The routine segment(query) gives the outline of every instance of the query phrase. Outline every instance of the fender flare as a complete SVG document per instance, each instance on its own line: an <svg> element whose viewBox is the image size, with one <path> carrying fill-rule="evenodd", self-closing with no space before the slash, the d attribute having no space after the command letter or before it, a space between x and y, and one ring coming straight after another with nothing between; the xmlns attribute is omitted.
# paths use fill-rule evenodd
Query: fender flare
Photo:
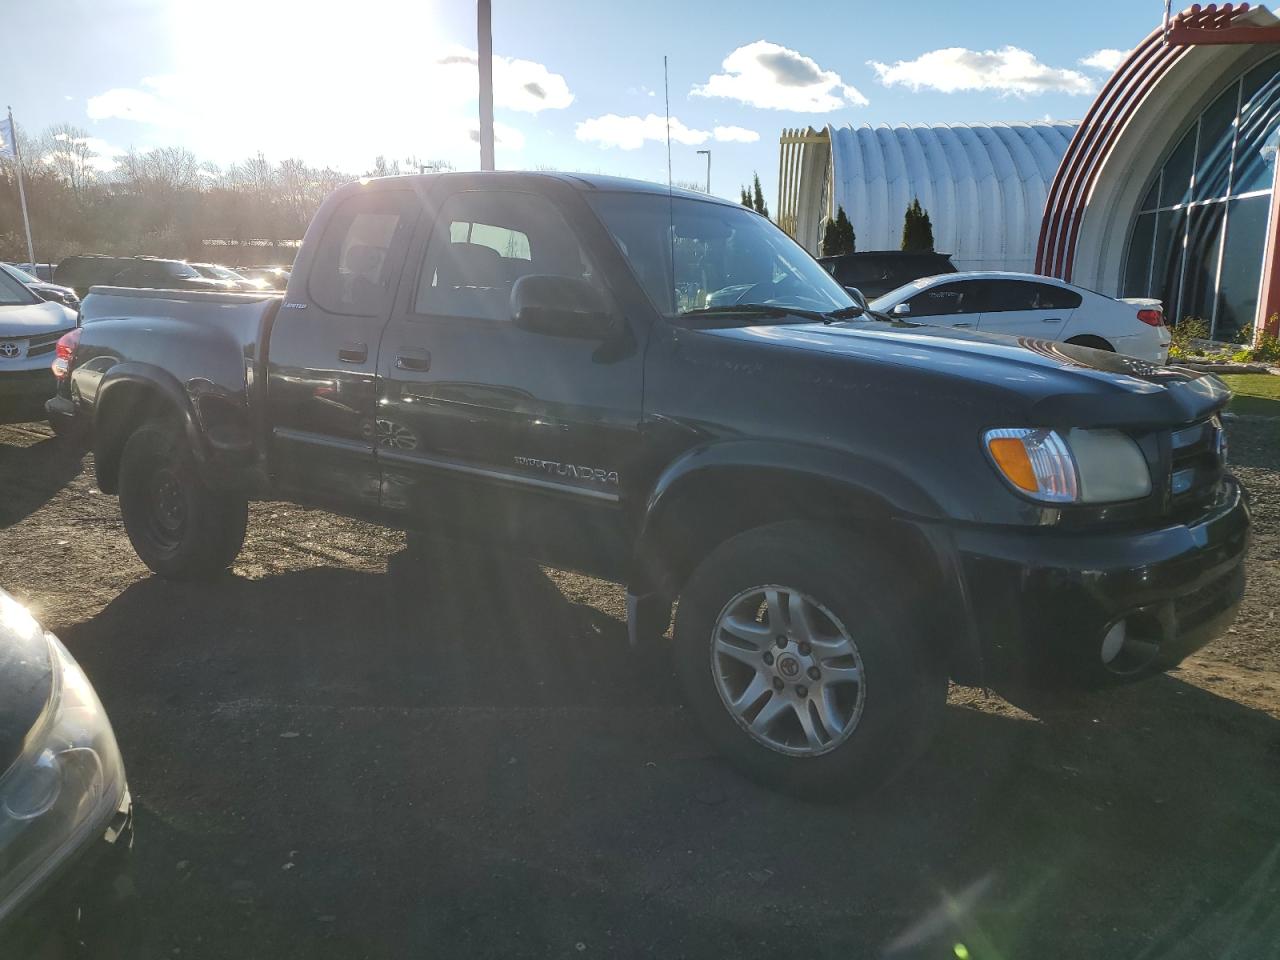
<svg viewBox="0 0 1280 960"><path fill-rule="evenodd" d="M775 474L780 482L818 483L843 493L840 509L849 519L904 524L912 529L922 552L927 552L935 567L941 589L937 599L956 615L957 631L947 639L946 652L954 675L968 677L982 675L981 653L972 630L965 587L950 538L945 534L945 512L927 490L895 466L875 457L786 441L725 440L698 447L681 455L664 469L653 485L639 521L630 581L628 619L634 643L642 639L644 622L659 623L658 633L665 629L674 595L661 572L666 522L685 495L693 495L693 484L716 470ZM647 616L632 616L632 606Z"/></svg>
<svg viewBox="0 0 1280 960"><path fill-rule="evenodd" d="M120 386L126 384L143 388L161 397L169 408L177 415L198 467L203 473L209 464L209 452L204 433L193 402L176 377L159 367L134 361L125 361L114 365L104 374L95 392L93 410L93 430L95 462L100 488L107 492L113 491L117 484L105 474L114 475L114 466L119 460L119 449L108 450L104 445L120 439L118 447L122 449L124 438L106 437L102 425L104 411L110 409L108 402Z"/></svg>

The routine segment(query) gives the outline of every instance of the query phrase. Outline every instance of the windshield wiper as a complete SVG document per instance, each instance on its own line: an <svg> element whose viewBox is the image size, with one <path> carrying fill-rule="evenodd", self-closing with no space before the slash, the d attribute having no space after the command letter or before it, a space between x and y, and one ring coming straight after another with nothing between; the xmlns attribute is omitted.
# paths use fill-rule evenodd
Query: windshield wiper
<svg viewBox="0 0 1280 960"><path fill-rule="evenodd" d="M776 318L794 316L817 322L824 322L834 314L772 304L739 303L707 307L684 311L678 314L678 318L721 315L725 316L740 315Z"/></svg>

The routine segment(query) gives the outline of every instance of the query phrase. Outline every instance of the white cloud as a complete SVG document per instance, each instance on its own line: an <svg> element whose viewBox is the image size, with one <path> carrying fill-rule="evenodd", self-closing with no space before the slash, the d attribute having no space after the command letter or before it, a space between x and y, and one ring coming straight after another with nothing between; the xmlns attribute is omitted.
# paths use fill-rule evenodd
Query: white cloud
<svg viewBox="0 0 1280 960"><path fill-rule="evenodd" d="M651 113L644 117L610 114L587 119L577 124L575 134L578 140L597 143L602 147L615 147L625 150L639 149L647 140L666 142L667 134L667 121L663 116ZM670 135L672 141L686 145L700 145L712 137L708 131L689 128L675 116L670 119Z"/></svg>
<svg viewBox="0 0 1280 960"><path fill-rule="evenodd" d="M946 92L985 90L1020 96L1049 92L1072 94L1089 94L1095 90L1095 82L1076 70L1050 67L1042 63L1030 52L1010 45L996 50L978 51L957 47L934 50L908 61L900 60L890 65L876 61L868 61L883 85L901 85L917 91L926 88Z"/></svg>
<svg viewBox="0 0 1280 960"><path fill-rule="evenodd" d="M1078 61L1080 65L1104 71L1112 74L1128 56L1131 51L1111 48L1103 48Z"/></svg>
<svg viewBox="0 0 1280 960"><path fill-rule="evenodd" d="M71 154L70 145L82 145L89 151L85 161L86 166L98 172L105 173L114 170L118 165L116 158L128 152L100 138L90 136L80 137L70 137L65 132L53 135L53 140L58 144L66 144L66 146L55 146L52 150L41 157L42 161L50 165L57 164L62 153Z"/></svg>
<svg viewBox="0 0 1280 960"><path fill-rule="evenodd" d="M713 136L716 141L723 142L740 142L747 143L759 141L760 137L759 132L738 126L716 126L713 130Z"/></svg>
<svg viewBox="0 0 1280 960"><path fill-rule="evenodd" d="M849 105L864 106L869 102L857 89L844 83L838 73L823 69L812 59L796 51L765 40L760 40L733 50L722 62L723 73L712 75L705 84L692 86L691 95L731 99L760 108L814 113L829 112Z"/></svg>
<svg viewBox="0 0 1280 960"><path fill-rule="evenodd" d="M113 88L89 99L87 105L87 115L94 120L116 118L151 124L167 124L171 118L171 112L166 103L154 94L134 88Z"/></svg>
<svg viewBox="0 0 1280 960"><path fill-rule="evenodd" d="M494 102L497 107L536 114L545 109L565 109L575 100L564 77L551 71L542 63L494 55L493 63ZM465 91L470 99L478 96L477 56L475 51L459 47L447 51L436 60L435 80L445 85L441 88Z"/></svg>

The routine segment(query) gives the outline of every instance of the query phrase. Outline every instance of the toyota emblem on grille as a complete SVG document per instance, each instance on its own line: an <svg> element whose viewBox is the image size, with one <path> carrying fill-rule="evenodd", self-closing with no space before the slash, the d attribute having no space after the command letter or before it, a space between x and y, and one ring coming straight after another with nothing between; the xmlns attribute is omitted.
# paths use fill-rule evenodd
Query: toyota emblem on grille
<svg viewBox="0 0 1280 960"><path fill-rule="evenodd" d="M20 349L18 344L11 342L0 343L0 356L9 359L17 357L20 353Z"/></svg>

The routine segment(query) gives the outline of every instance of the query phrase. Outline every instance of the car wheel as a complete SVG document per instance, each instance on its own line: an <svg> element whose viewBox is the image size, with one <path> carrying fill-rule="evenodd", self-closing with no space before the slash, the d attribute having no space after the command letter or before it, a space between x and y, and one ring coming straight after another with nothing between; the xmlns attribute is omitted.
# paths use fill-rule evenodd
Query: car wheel
<svg viewBox="0 0 1280 960"><path fill-rule="evenodd" d="M181 580L209 577L232 565L244 542L247 520L247 499L211 491L200 478L185 438L176 424L155 421L138 428L127 441L121 458L119 494L125 529L139 557L156 575Z"/></svg>
<svg viewBox="0 0 1280 960"><path fill-rule="evenodd" d="M886 559L871 561L828 533L805 524L783 523L744 533L722 544L696 568L680 601L675 630L676 669L687 700L709 737L746 774L769 785L808 797L835 798L872 792L916 758L931 739L946 698L947 681L943 658L929 649L912 601L911 578Z"/></svg>

